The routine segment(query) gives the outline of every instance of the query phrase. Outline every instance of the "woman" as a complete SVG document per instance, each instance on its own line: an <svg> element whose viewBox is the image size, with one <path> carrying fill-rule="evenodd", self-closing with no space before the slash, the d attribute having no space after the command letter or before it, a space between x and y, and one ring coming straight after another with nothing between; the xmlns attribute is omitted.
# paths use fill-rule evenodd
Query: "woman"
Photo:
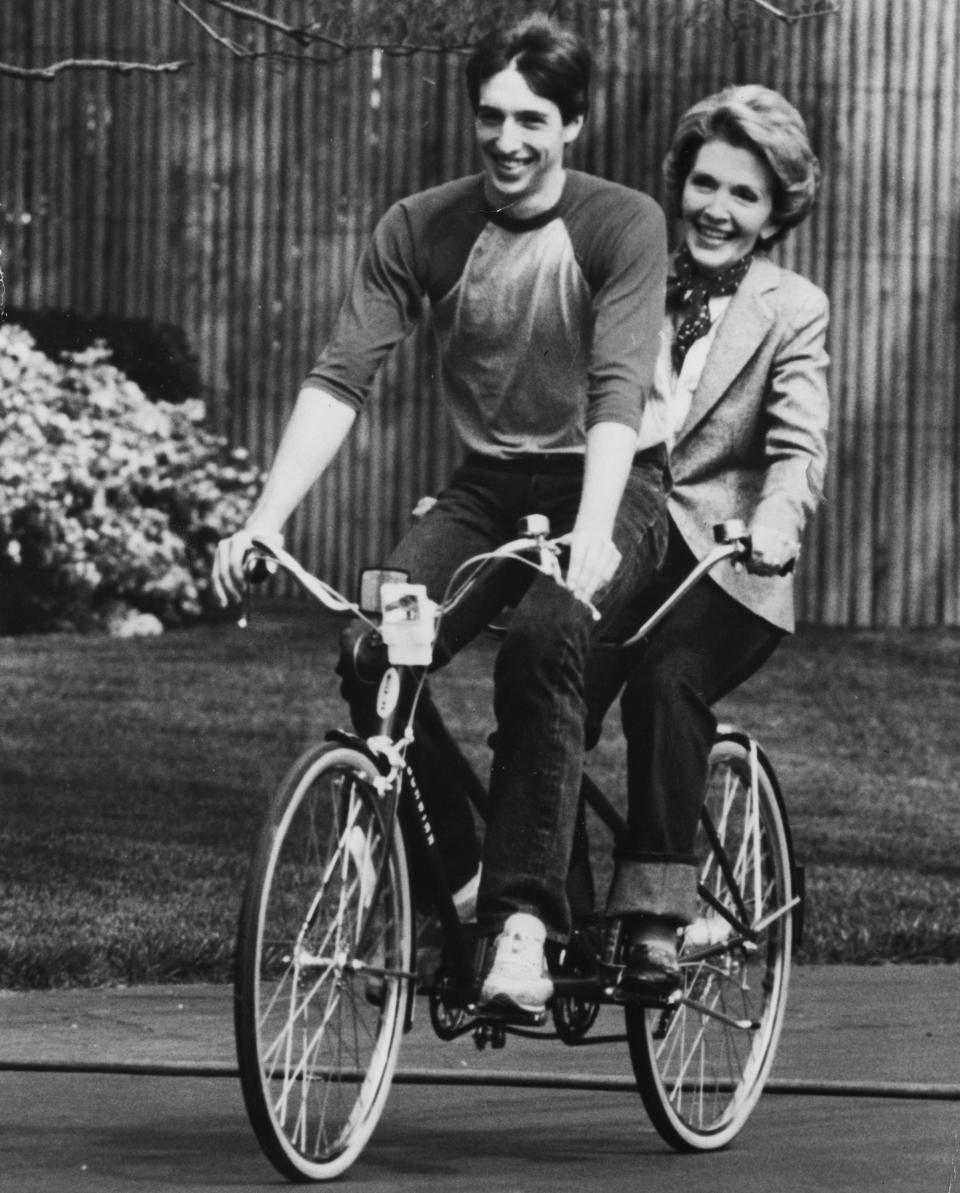
<svg viewBox="0 0 960 1193"><path fill-rule="evenodd" d="M593 734L624 679L621 711L628 752L629 844L618 853L607 913L625 917L628 946L624 985L639 992L667 993L678 985L677 932L694 914L697 875L693 847L716 722L710 706L756 671L794 625L793 577L781 574L797 560L804 523L820 499L826 463L828 301L817 286L772 262L765 251L805 218L818 191L819 171L801 116L780 94L760 86L737 86L703 99L681 118L664 166L668 200L682 227L681 244L672 259L657 384L672 410L670 533L667 554L657 580L631 607L632 629L713 546L713 524L737 517L748 525L753 549L744 569L719 568L680 603L640 652L600 652L591 671L590 703Z"/></svg>

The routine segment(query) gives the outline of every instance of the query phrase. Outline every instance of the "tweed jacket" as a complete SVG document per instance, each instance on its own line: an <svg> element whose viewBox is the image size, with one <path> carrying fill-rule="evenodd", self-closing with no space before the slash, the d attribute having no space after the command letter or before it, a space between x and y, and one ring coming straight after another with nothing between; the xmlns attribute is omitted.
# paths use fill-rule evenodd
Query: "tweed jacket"
<svg viewBox="0 0 960 1193"><path fill-rule="evenodd" d="M829 406L826 376L828 360L825 343L830 308L825 294L806 279L758 255L720 320L687 416L676 437L671 456L672 491L668 503L674 523L695 556L701 559L714 546L713 525L737 517L749 525L765 525L799 541L806 521L821 499L827 458L826 436ZM712 580L755 614L789 632L795 625L793 577L762 577L722 564L712 572Z"/></svg>

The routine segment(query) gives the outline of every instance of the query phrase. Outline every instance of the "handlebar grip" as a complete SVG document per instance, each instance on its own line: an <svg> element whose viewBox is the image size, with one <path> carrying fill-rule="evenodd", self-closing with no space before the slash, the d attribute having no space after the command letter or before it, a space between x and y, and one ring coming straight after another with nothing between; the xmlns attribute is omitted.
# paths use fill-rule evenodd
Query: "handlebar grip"
<svg viewBox="0 0 960 1193"><path fill-rule="evenodd" d="M733 557L736 562L745 564L750 557L751 553L751 544L749 536L737 544L737 549ZM782 577L786 577L795 571L796 563L796 559L792 558L776 570L775 574Z"/></svg>
<svg viewBox="0 0 960 1193"><path fill-rule="evenodd" d="M263 583L277 572L277 564L249 551L244 562L244 576L247 583L253 585L258 585Z"/></svg>
<svg viewBox="0 0 960 1193"><path fill-rule="evenodd" d="M719 544L730 544L741 542L749 545L749 534L745 522L739 519L732 519L713 525L713 533L714 541Z"/></svg>
<svg viewBox="0 0 960 1193"><path fill-rule="evenodd" d="M713 532L714 540L719 544L731 546L734 550L732 555L736 561L744 561L749 558L752 547L750 534L745 523L737 518L713 525ZM796 558L793 558L778 569L776 575L787 576L795 570Z"/></svg>

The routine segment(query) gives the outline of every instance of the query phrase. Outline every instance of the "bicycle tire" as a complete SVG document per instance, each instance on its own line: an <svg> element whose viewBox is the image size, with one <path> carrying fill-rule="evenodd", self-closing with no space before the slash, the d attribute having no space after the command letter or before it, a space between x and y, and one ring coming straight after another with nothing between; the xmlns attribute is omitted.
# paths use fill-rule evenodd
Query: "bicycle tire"
<svg viewBox="0 0 960 1193"><path fill-rule="evenodd" d="M412 947L412 905L406 852L399 826L387 841L373 762L359 749L330 744L311 748L294 765L275 793L257 840L243 898L238 931L235 988L235 1035L242 1090L248 1115L262 1149L278 1171L293 1181L318 1182L339 1176L357 1159L377 1124L389 1091L409 1008Z"/></svg>
<svg viewBox="0 0 960 1193"><path fill-rule="evenodd" d="M744 1127L761 1093L775 1055L785 1013L794 930L794 871L792 845L782 796L770 763L751 739L733 730L719 735L711 751L708 786L696 847L701 864L697 920L685 931L680 956L684 983L681 1002L665 1010L632 1005L625 1008L631 1058L644 1108L663 1139L678 1151L716 1151L728 1145ZM739 921L743 914L756 930L753 941L742 937L710 903L708 893ZM719 863L722 855L729 859L732 882ZM709 823L715 825L715 844L710 842ZM721 1014L741 1023L734 1027ZM754 864L759 847L761 865Z"/></svg>

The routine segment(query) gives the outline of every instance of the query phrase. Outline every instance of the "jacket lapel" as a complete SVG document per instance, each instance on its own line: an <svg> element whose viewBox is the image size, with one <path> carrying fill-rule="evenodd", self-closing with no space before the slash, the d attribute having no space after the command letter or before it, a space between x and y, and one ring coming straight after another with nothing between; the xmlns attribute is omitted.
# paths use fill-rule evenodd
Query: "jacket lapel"
<svg viewBox="0 0 960 1193"><path fill-rule="evenodd" d="M774 312L763 295L779 285L779 268L766 258L755 258L732 300L718 327L686 419L677 438L678 445L692 433L729 389L767 334L773 322Z"/></svg>

